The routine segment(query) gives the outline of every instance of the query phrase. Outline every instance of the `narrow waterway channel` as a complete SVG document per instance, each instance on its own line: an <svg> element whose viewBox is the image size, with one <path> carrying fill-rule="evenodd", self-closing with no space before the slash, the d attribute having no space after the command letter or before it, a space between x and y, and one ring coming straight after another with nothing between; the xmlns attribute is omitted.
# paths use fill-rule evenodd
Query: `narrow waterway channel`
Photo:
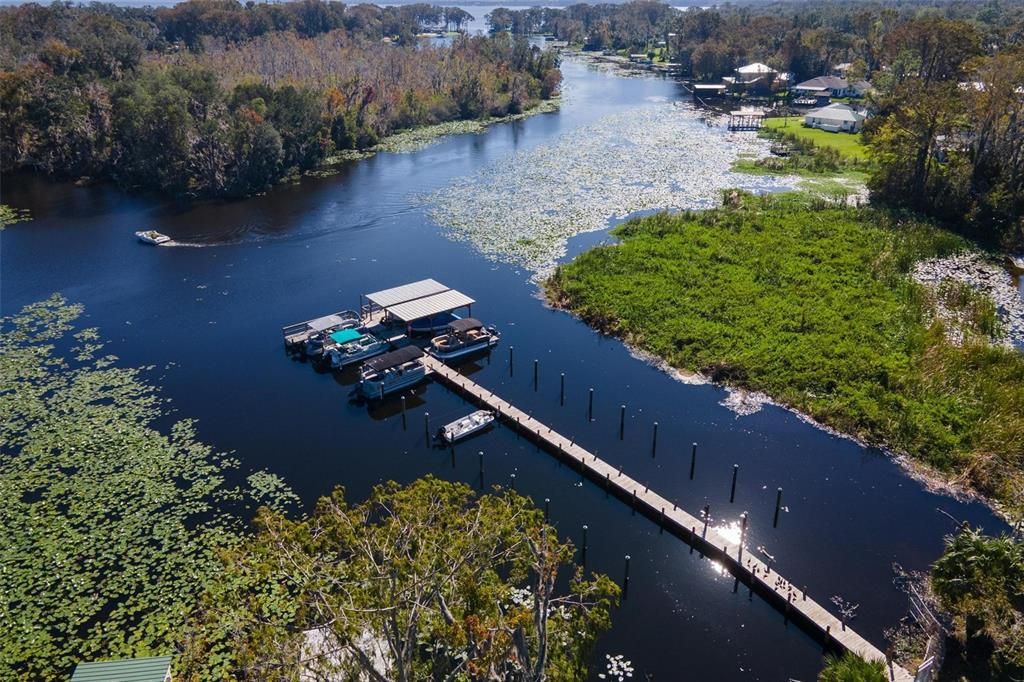
<svg viewBox="0 0 1024 682"><path fill-rule="evenodd" d="M593 675L604 672L603 656L621 654L634 663L636 680L812 680L820 666L820 647L758 598L751 600L696 553L600 490L502 427L457 448L454 467L449 452L424 446L424 412L436 426L472 409L440 385L426 384L409 403L407 431L394 401L372 410L349 399L354 374L333 375L285 357L279 327L357 303L357 294L431 276L478 299L473 314L503 330L502 346L472 369L474 378L694 513L709 503L715 524L732 522L745 510L751 517L750 547L765 546L786 576L826 604L833 594L860 605L854 627L884 649L883 630L901 618L906 603L892 585L892 563L923 570L938 554L952 522L937 509L996 532L1003 526L985 507L928 492L883 454L826 433L773 406L742 418L720 405L726 392L714 386L684 384L630 355L628 349L540 302L528 271L485 259L467 243L452 242L428 219L419 197L499 163L516 152L550 144L580 126L685 94L672 81L653 78L623 78L568 61L564 70L569 96L562 111L493 127L483 134L452 137L412 154L383 154L351 164L335 177L311 178L244 202L191 204L127 196L107 186L77 187L26 177L4 178L3 202L32 212L33 220L2 233L0 304L5 315L57 291L86 306L86 324L97 326L125 365L154 365L151 376L183 417L197 417L199 437L224 451L234 451L248 468L266 468L283 476L308 505L337 484L359 499L377 482L434 475L478 484L478 450L485 453L486 485L511 483L541 503L549 497L552 520L575 542L588 524L587 566L621 579L625 554L632 555L630 593L594 658ZM134 229L160 230L196 248L147 248L134 241ZM771 521L778 486L786 508L775 530ZM695 480L689 480L691 442L700 443ZM740 465L735 503L728 503L733 464ZM570 242L570 253L600 237L593 232ZM595 390L595 420L587 421L587 389ZM625 439L619 440L619 409L627 405ZM566 373L566 405L559 405L559 375ZM659 422L657 456L651 456L653 422ZM539 387L533 390L533 359L539 360ZM508 366L509 346L515 347L514 373Z"/></svg>

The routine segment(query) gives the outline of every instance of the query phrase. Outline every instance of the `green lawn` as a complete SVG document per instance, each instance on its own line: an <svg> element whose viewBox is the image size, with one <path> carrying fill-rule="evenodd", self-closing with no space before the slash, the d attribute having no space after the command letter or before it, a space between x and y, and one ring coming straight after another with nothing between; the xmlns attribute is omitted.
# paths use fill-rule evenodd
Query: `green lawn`
<svg viewBox="0 0 1024 682"><path fill-rule="evenodd" d="M559 268L547 284L550 298L596 326L662 358L675 367L702 372L720 382L761 390L841 431L888 444L1013 505L1024 505L1024 355L978 342L956 347L947 342L940 323L928 324L931 298L905 274L916 260L961 249L965 242L952 234L924 224L903 220L878 210L833 207L793 194L756 199L743 195L739 206L696 213L661 214L630 221L616 231L622 243L595 248ZM964 298L965 319L982 320L995 314L990 302Z"/></svg>
<svg viewBox="0 0 1024 682"><path fill-rule="evenodd" d="M861 141L861 135L841 132L835 133L803 126L803 116L766 118L764 126L767 130L793 134L810 141L816 145L836 149L839 153L852 159L861 160L867 159L866 147Z"/></svg>

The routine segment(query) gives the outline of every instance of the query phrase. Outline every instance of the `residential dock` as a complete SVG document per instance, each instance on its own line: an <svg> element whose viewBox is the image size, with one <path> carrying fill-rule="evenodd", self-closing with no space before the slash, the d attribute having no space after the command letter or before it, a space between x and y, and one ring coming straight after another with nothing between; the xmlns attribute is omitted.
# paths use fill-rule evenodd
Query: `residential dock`
<svg viewBox="0 0 1024 682"><path fill-rule="evenodd" d="M426 355L422 360L437 380L482 406L495 411L504 422L535 441L579 471L580 475L592 480L709 557L715 559L739 581L758 593L783 612L787 618L799 622L827 646L837 646L871 660L884 661L892 682L912 682L915 677L906 670L888 661L884 653L858 634L799 588L783 578L773 568L739 544L732 543L714 529L624 473L497 395L432 357Z"/></svg>

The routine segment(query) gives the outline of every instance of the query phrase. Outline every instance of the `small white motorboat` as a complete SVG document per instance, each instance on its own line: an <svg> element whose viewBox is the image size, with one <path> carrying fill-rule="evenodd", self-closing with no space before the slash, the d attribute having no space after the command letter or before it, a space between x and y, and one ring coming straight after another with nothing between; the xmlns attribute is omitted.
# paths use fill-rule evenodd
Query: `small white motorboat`
<svg viewBox="0 0 1024 682"><path fill-rule="evenodd" d="M172 241L170 237L155 230L145 230L143 231L137 231L133 234L142 242L154 245L161 245Z"/></svg>
<svg viewBox="0 0 1024 682"><path fill-rule="evenodd" d="M488 410L479 410L439 428L438 438L447 443L453 443L490 427L495 419L495 413Z"/></svg>

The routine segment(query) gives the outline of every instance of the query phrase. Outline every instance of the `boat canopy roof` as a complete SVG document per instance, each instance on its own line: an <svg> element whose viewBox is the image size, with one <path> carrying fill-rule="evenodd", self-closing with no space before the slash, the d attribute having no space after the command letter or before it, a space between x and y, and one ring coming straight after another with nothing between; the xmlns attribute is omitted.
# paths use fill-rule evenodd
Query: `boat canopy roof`
<svg viewBox="0 0 1024 682"><path fill-rule="evenodd" d="M410 345L388 353L370 359L365 362L366 367L378 372L398 366L410 361L421 358L423 354L422 350L416 346Z"/></svg>
<svg viewBox="0 0 1024 682"><path fill-rule="evenodd" d="M451 330L458 332L464 332L480 328L484 325L479 320L470 317L454 320L448 325Z"/></svg>
<svg viewBox="0 0 1024 682"><path fill-rule="evenodd" d="M309 321L307 324L312 331L323 331L346 323L346 320L337 314L333 314Z"/></svg>
<svg viewBox="0 0 1024 682"><path fill-rule="evenodd" d="M476 301L456 290L448 290L430 296L398 304L388 309L390 315L404 322L409 322L472 305Z"/></svg>
<svg viewBox="0 0 1024 682"><path fill-rule="evenodd" d="M360 338L364 335L359 331L355 329L346 329L331 333L330 338L338 344L345 344Z"/></svg>

